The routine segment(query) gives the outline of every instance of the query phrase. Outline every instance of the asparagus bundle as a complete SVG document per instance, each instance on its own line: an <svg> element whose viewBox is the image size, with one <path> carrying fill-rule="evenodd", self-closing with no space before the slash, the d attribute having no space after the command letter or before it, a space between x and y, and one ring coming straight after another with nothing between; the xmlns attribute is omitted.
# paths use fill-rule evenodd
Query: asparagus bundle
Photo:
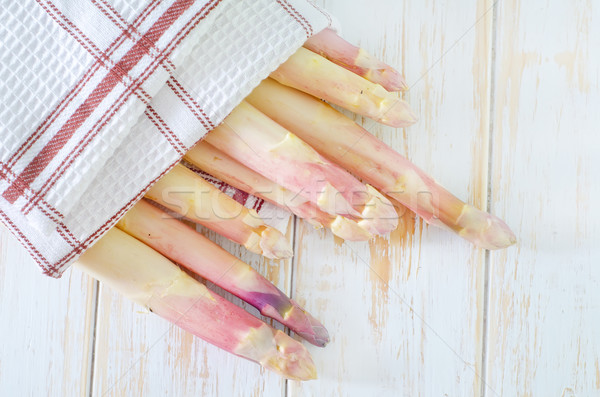
<svg viewBox="0 0 600 397"><path fill-rule="evenodd" d="M476 244L489 249L507 247L515 242L514 234L500 219L478 210L454 197L418 168L349 119L315 97L324 99L386 124L401 127L414 123L416 118L406 103L390 92L407 89L403 77L397 72L341 39L331 31L324 31L311 39L271 76L280 83L267 79L215 129L185 157L194 165L236 187L285 208L316 225L328 227L337 235L350 240L368 239L374 234L385 234L397 226L397 215L390 201L373 187L357 180L348 170L410 208L429 222L452 230ZM313 379L316 375L314 365L306 349L281 331L277 331L211 291L181 270L164 256L212 281L258 308L262 313L283 323L315 345L323 346L330 337L320 323L248 266L154 206L142 200L117 225L119 229L112 229L79 259L78 266L159 315L221 348L259 363L292 379ZM251 251L275 258L288 257L292 252L281 232L267 226L256 213L241 206L182 165L178 165L147 192L146 197L245 246Z"/></svg>

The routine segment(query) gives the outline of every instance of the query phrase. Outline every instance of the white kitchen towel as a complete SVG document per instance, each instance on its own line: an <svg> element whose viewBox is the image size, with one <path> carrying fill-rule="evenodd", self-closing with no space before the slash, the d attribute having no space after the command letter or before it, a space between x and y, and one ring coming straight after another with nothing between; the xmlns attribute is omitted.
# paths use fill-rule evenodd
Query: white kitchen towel
<svg viewBox="0 0 600 397"><path fill-rule="evenodd" d="M100 237L141 197L151 184L167 172L193 144L220 122L255 86L288 57L311 35L332 24L330 17L307 0L179 0L153 1L112 0L0 0L0 219L18 238L48 275L58 277L80 254Z"/></svg>

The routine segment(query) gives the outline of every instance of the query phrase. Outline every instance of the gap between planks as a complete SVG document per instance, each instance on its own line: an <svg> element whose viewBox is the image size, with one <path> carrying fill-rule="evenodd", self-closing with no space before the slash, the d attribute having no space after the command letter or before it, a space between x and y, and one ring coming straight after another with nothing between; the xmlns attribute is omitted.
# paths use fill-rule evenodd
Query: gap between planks
<svg viewBox="0 0 600 397"><path fill-rule="evenodd" d="M492 7L491 45L489 62L490 66L489 81L490 79L489 104L488 149L487 176L487 187L486 208L487 212L492 213L492 209L493 180L492 176L493 170L493 146L494 140L495 106L496 72L496 64L497 60L496 51L498 23L498 6L499 0L495 0ZM481 381L480 396L486 397L488 388L487 379L488 356L489 348L488 343L489 319L491 274L490 263L490 250L485 250L484 265L483 317L482 332L481 365L481 372L480 377Z"/></svg>
<svg viewBox="0 0 600 397"><path fill-rule="evenodd" d="M288 295L291 299L295 299L293 295L295 290L295 273L297 265L298 251L297 237L298 235L298 217L295 215L293 215L292 238L292 247L293 255L290 261L290 273L289 284L287 287L289 292ZM290 381L286 378L284 382L283 393L282 392L283 397L288 397L290 394ZM288 327L285 327L287 335L290 335L290 331Z"/></svg>
<svg viewBox="0 0 600 397"><path fill-rule="evenodd" d="M100 285L99 281L90 277L92 283L91 300L88 306L88 310L91 310L90 317L90 329L91 331L87 342L88 354L87 364L88 372L86 375L85 392L84 396L93 397L94 389L94 378L96 355L96 347L97 349L96 340L99 309L99 295Z"/></svg>

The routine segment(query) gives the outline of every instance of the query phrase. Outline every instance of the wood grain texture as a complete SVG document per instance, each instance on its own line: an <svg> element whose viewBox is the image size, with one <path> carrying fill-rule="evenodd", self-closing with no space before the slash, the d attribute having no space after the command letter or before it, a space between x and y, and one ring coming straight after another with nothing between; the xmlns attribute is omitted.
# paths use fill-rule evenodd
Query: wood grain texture
<svg viewBox="0 0 600 397"><path fill-rule="evenodd" d="M92 331L94 287L95 281L84 275L69 271L59 280L52 279L42 274L37 265L4 226L0 225L0 338L0 396L87 396L89 365L91 361L91 346L89 342Z"/></svg>
<svg viewBox="0 0 600 397"><path fill-rule="evenodd" d="M317 382L289 382L289 396L366 395L389 396L457 396L476 395L480 390L483 302L484 252L446 232L423 224L407 212L398 229L386 238L378 238L369 243L339 243L330 233L316 232L301 222L298 231L294 294L302 293L304 297L298 300L326 323L333 340L325 350L311 349L319 370L320 378ZM359 120L371 131L432 175L443 185L460 197L479 206L485 205L487 174L489 95L489 61L491 57L491 2L462 2L460 7L439 1L417 2L354 2L352 7L341 1L319 2L339 19L345 38L404 71L411 89L405 96L420 118L420 122L404 131L383 127L366 120Z"/></svg>
<svg viewBox="0 0 600 397"><path fill-rule="evenodd" d="M487 381L492 389L502 395L537 396L600 396L600 304L598 293L600 248L598 244L600 236L600 187L598 173L600 166L600 87L600 3L592 1L555 2L549 1L503 1L499 3L495 84L493 175L493 210L508 221L519 239L518 247L491 255L489 347Z"/></svg>

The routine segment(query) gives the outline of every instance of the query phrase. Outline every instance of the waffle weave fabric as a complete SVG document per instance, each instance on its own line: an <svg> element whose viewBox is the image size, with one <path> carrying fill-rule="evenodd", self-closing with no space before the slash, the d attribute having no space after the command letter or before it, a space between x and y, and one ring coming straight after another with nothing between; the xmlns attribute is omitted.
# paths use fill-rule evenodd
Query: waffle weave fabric
<svg viewBox="0 0 600 397"><path fill-rule="evenodd" d="M142 1L124 0L24 0L17 2L0 2L0 163L0 219L25 247L47 275L58 277L83 252L115 224L152 184L180 160L184 153L214 127L264 78L295 51L307 38L331 24L330 16L307 0L190 0Z"/></svg>

